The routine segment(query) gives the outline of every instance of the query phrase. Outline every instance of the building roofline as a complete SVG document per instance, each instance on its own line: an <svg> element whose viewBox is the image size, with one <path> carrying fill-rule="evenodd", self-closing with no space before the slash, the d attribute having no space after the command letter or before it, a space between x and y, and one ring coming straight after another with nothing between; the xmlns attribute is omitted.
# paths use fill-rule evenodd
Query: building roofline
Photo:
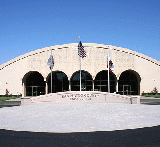
<svg viewBox="0 0 160 147"><path fill-rule="evenodd" d="M6 67L16 62L26 58L30 56L31 56L41 53L49 51L52 49L54 50L67 48L74 47L78 47L78 43L68 43L70 44L57 45L43 48L39 49L37 49L34 51L32 51L28 53L21 55L15 58L10 60L11 61L7 61L7 62L2 64L1 66L0 64L0 70L1 70ZM93 47L98 49L100 48L107 49L109 48L116 51L122 52L136 56L143 59L151 62L159 66L160 66L160 61L157 61L157 60L147 56L141 53L136 52L126 48L118 47L110 45L99 44L95 43L83 43L83 46L86 47Z"/></svg>

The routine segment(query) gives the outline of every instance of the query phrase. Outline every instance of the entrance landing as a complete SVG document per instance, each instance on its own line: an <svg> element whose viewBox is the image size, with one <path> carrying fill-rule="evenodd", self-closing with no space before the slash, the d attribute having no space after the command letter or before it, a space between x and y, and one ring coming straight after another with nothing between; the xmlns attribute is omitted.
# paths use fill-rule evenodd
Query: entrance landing
<svg viewBox="0 0 160 147"><path fill-rule="evenodd" d="M137 98L132 99L130 96L122 95L111 93L106 92L88 91L70 91L66 92L52 93L35 97L30 98L30 104L43 103L124 103L128 104L137 103Z"/></svg>

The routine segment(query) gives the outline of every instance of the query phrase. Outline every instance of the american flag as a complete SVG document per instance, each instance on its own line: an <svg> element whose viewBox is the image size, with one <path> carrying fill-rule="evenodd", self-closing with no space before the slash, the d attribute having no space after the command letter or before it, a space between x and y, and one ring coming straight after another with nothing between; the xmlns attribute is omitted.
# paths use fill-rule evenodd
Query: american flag
<svg viewBox="0 0 160 147"><path fill-rule="evenodd" d="M78 48L78 55L83 58L86 57L86 53L83 46L82 45L81 41L79 41Z"/></svg>

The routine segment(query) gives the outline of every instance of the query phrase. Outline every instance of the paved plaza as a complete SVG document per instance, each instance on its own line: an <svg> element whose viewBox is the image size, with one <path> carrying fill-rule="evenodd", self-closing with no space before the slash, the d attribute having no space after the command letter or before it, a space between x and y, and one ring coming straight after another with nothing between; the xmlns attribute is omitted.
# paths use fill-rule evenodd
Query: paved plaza
<svg viewBox="0 0 160 147"><path fill-rule="evenodd" d="M84 132L105 131L122 130L156 126L160 125L160 105L144 105L113 103L61 103L59 104L44 104L26 105L10 107L6 107L0 108L0 129L13 130L20 131L43 132L54 132L58 133L79 132Z"/></svg>

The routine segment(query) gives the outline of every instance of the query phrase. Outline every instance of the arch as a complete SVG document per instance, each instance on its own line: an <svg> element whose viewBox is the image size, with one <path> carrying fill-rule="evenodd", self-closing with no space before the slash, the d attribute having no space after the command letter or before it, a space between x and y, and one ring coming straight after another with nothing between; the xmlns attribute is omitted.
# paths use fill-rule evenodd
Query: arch
<svg viewBox="0 0 160 147"><path fill-rule="evenodd" d="M32 71L28 72L28 73L24 75L23 79L22 83L23 81L25 88L24 86L25 90L25 96L36 96L45 94L45 83L44 78L39 72L35 71Z"/></svg>
<svg viewBox="0 0 160 147"><path fill-rule="evenodd" d="M108 92L108 72L107 70L103 70L98 73L97 74L94 81L94 90L97 91ZM110 83L110 91L111 93L116 92L116 83L117 79L114 73L112 72L109 73Z"/></svg>
<svg viewBox="0 0 160 147"><path fill-rule="evenodd" d="M67 75L63 72L61 71L56 71L52 72L52 91L53 93L67 91L69 90L69 83ZM48 89L48 93L51 93L51 73L50 73L47 78Z"/></svg>
<svg viewBox="0 0 160 147"><path fill-rule="evenodd" d="M81 81L82 91L89 91L93 90L93 80L91 74L87 72L82 70L81 73ZM72 75L70 82L71 80L71 91L80 91L80 71L78 71L76 72Z"/></svg>
<svg viewBox="0 0 160 147"><path fill-rule="evenodd" d="M119 78L118 85L118 93L125 95L139 95L140 93L140 83L141 79L139 74L136 71L132 70L127 70L123 72L122 72Z"/></svg>

